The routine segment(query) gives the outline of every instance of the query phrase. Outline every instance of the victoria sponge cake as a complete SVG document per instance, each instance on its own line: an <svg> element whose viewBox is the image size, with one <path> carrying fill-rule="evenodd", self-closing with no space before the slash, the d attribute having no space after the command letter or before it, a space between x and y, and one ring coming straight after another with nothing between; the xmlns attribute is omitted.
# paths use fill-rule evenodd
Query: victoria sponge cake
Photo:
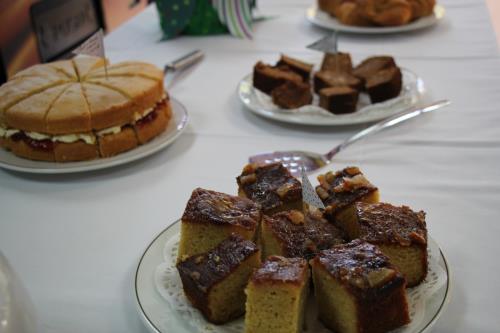
<svg viewBox="0 0 500 333"><path fill-rule="evenodd" d="M163 87L163 71L152 64L140 62L123 62L107 66L107 76L105 70L105 60L95 57L78 57L73 59L32 66L16 74L6 83L0 87L0 145L17 155L29 159L61 162L86 160L112 156L131 149L152 139L164 131L171 117L169 98Z"/></svg>

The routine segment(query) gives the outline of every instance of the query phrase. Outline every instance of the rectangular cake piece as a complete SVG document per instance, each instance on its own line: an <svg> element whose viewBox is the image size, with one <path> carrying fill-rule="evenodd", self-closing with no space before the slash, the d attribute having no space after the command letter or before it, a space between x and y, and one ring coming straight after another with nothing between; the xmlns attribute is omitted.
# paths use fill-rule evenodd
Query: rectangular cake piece
<svg viewBox="0 0 500 333"><path fill-rule="evenodd" d="M183 215L181 219L181 234L179 247L178 260L200 253L206 252L213 248L232 233L236 233L248 240L254 240L256 236L261 217L260 207L255 203L248 199L205 189L198 188L193 191L187 204Z"/></svg>
<svg viewBox="0 0 500 333"><path fill-rule="evenodd" d="M273 89L274 89L288 81L303 82L302 77L288 68L282 67L278 68L273 66L267 65L259 61L254 67L253 76L253 86L266 94L270 95Z"/></svg>
<svg viewBox="0 0 500 333"><path fill-rule="evenodd" d="M410 208L406 206L397 207L387 203L368 204L359 202L351 207L338 217L337 223L345 230L351 240L359 238L378 246L382 251L406 278L408 287L413 287L423 281L427 273L427 232L425 218L425 211L415 212Z"/></svg>
<svg viewBox="0 0 500 333"><path fill-rule="evenodd" d="M334 225L323 218L322 213L318 210L304 214L296 209L275 214L271 216L264 216L261 225L260 239L263 257L266 258L271 255L277 255L287 257L300 257L310 259L316 255L321 250L329 248L334 245L340 244L344 243L343 232Z"/></svg>
<svg viewBox="0 0 500 333"><path fill-rule="evenodd" d="M410 321L405 290L405 280L401 273L390 263L388 258L375 246L359 239L348 244L339 245L327 250L322 251L310 262L312 269L313 281L320 320L330 329L339 333L381 333L390 331L406 324Z"/></svg>
<svg viewBox="0 0 500 333"><path fill-rule="evenodd" d="M306 260L299 258L286 258L278 256L271 256L252 275L245 292L247 296L245 322L245 333L295 333L302 332L305 307L309 290L309 268Z"/></svg>
<svg viewBox="0 0 500 333"><path fill-rule="evenodd" d="M374 103L382 102L396 97L400 94L402 87L402 75L401 70L397 67L392 67L380 71L375 74L368 79L365 86L366 90L370 97L371 102Z"/></svg>
<svg viewBox="0 0 500 333"><path fill-rule="evenodd" d="M389 56L373 56L375 57L370 57L366 59L354 68L353 74L364 82L365 82L371 77L381 70L393 67L397 67L393 57Z"/></svg>
<svg viewBox="0 0 500 333"><path fill-rule="evenodd" d="M311 90L311 87L308 83L291 81L288 81L274 89L271 93L273 103L282 108L289 109L293 109L301 107L312 103L313 98Z"/></svg>
<svg viewBox="0 0 500 333"><path fill-rule="evenodd" d="M329 172L323 175L319 175L318 178L320 185L316 187L316 191L326 207L325 212L325 216L331 221L335 221L337 215L342 213L346 209L353 205L354 203L359 201L371 203L375 203L379 201L379 193L378 188L371 184L357 167L348 167L340 171L334 172Z"/></svg>
<svg viewBox="0 0 500 333"><path fill-rule="evenodd" d="M319 93L320 99L319 106L329 111L334 114L342 114L355 112L358 103L359 91L355 90L348 86L341 86L337 87L333 87L321 89Z"/></svg>
<svg viewBox="0 0 500 333"><path fill-rule="evenodd" d="M310 75L314 66L313 65L291 57L282 54L280 60L277 62L276 67L280 67L285 66L294 72L301 76L304 82L308 82L310 78Z"/></svg>
<svg viewBox="0 0 500 333"><path fill-rule="evenodd" d="M323 71L319 71L314 74L314 92L318 93L325 88L343 86L348 86L356 90L361 90L363 86L362 81L356 77L348 73L343 72Z"/></svg>
<svg viewBox="0 0 500 333"><path fill-rule="evenodd" d="M245 311L246 296L244 290L253 271L260 266L260 253L257 246L252 242L244 239L237 234L233 234L223 241L216 247L208 252L192 256L176 264L181 278L185 294L193 306L201 311L205 318L209 321L216 324L223 324L242 315Z"/></svg>
<svg viewBox="0 0 500 333"><path fill-rule="evenodd" d="M339 53L325 53L322 63L321 68L322 71L329 71L340 72L351 73L353 69L351 57L349 53L337 52Z"/></svg>
<svg viewBox="0 0 500 333"><path fill-rule="evenodd" d="M300 182L290 174L290 172L280 163L272 163L263 165L249 164L244 167L241 175L237 177L237 182L239 187L238 194L242 197L247 198L252 200L261 206L263 213L270 215L280 211L295 209L302 210L302 187Z"/></svg>

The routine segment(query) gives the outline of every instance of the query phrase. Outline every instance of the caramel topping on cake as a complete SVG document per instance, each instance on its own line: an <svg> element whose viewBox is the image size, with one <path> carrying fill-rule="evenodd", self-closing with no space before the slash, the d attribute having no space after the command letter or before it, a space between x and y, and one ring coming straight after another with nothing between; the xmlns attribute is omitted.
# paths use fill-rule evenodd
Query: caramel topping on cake
<svg viewBox="0 0 500 333"><path fill-rule="evenodd" d="M415 212L407 206L397 207L387 203L368 204L360 202L356 204L356 212L361 233L361 238L369 242L376 243L394 243L406 246L413 244L427 245L427 237L425 217L425 211Z"/></svg>
<svg viewBox="0 0 500 333"><path fill-rule="evenodd" d="M342 232L337 227L330 223L319 214L309 213L305 215L299 211L293 210L275 214L271 217L267 216L263 216L263 222L270 227L276 237L280 240L285 256L290 257L297 257L312 258L319 251L344 242Z"/></svg>
<svg viewBox="0 0 500 333"><path fill-rule="evenodd" d="M252 283L288 283L301 284L307 275L308 267L306 260L299 258L287 258L279 256L269 256L259 269L255 271L251 278Z"/></svg>
<svg viewBox="0 0 500 333"><path fill-rule="evenodd" d="M251 255L259 251L258 247L252 242L244 239L237 234L233 234L216 247L210 251L202 254L192 256L178 263L177 267L181 275L189 276L193 285L200 291L205 293L214 285L225 278L231 272L235 269L247 258Z"/></svg>
<svg viewBox="0 0 500 333"><path fill-rule="evenodd" d="M238 184L248 198L260 204L263 210L267 211L288 202L302 199L302 190L301 183L291 175L287 169L280 163L275 163L260 166L254 165L249 165L244 168L242 174L237 179Z"/></svg>
<svg viewBox="0 0 500 333"><path fill-rule="evenodd" d="M260 209L258 205L249 199L233 196L218 192L197 188L193 192L188 202L182 218L183 222L198 223L207 223L237 225L249 229L254 229L260 220L261 216Z"/></svg>
<svg viewBox="0 0 500 333"><path fill-rule="evenodd" d="M377 190L377 188L370 183L357 167L348 167L340 171L334 172L329 172L323 175L319 175L318 178L320 185L316 187L316 191L319 196L327 207L327 213L334 213L349 205L366 195Z"/></svg>
<svg viewBox="0 0 500 333"><path fill-rule="evenodd" d="M320 265L336 279L349 286L354 290L364 290L372 288L384 287L384 285L391 281L398 285L404 284L404 279L400 272L390 263L388 258L375 246L364 241L360 240L355 240L350 243L342 245L337 245L330 249L321 251L313 260Z"/></svg>

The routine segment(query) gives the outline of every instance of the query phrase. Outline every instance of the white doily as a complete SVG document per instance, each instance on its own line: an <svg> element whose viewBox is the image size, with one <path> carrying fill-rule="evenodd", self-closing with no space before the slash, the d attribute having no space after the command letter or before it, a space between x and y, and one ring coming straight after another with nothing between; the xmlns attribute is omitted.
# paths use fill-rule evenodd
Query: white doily
<svg viewBox="0 0 500 333"><path fill-rule="evenodd" d="M214 325L207 322L198 310L192 307L184 294L180 277L175 266L177 257L179 238L178 233L166 243L164 249L164 262L157 266L154 277L156 289L169 305L173 313L177 312L177 315L192 326L194 332L204 333L209 332L232 333L240 333L244 331L244 321L243 317L239 319L223 325ZM425 306L425 300L430 297L442 287L446 282L447 276L445 272L438 263L440 252L436 245L430 243L428 251L429 270L426 279L418 286L407 290L411 323L403 327L393 331L393 333L413 332L421 323L424 318ZM306 315L306 323L307 331L318 333L330 333L317 319L317 310L313 297L310 297Z"/></svg>

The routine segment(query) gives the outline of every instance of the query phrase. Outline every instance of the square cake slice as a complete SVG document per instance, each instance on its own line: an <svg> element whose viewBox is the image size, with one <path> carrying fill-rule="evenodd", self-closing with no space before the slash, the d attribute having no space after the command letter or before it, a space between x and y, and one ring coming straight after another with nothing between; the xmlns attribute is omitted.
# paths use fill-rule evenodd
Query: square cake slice
<svg viewBox="0 0 500 333"><path fill-rule="evenodd" d="M257 246L252 242L244 239L237 234L233 234L223 241L216 247L208 252L192 256L176 264L181 278L185 294L193 306L201 311L205 318L209 321L216 324L223 324L244 314L246 297L244 290L253 271L260 266L260 254Z"/></svg>
<svg viewBox="0 0 500 333"><path fill-rule="evenodd" d="M336 52L338 53L325 53L321 66L321 71L331 71L351 73L353 69L351 55L348 53Z"/></svg>
<svg viewBox="0 0 500 333"><path fill-rule="evenodd" d="M368 58L364 60L358 65L354 68L353 73L356 77L360 78L364 83L371 77L381 70L393 67L397 67L393 57L389 56L374 56Z"/></svg>
<svg viewBox="0 0 500 333"><path fill-rule="evenodd" d="M320 320L331 330L342 333L383 333L407 324L410 320L405 289L406 282L402 274L390 263L388 259L375 245L359 240L347 244L335 246L331 249L322 251L311 261L313 281Z"/></svg>
<svg viewBox="0 0 500 333"><path fill-rule="evenodd" d="M247 296L245 322L245 333L295 333L302 332L305 306L309 290L309 279L310 275L307 261L301 258L286 258L278 256L271 256L252 275L245 291Z"/></svg>
<svg viewBox="0 0 500 333"><path fill-rule="evenodd" d="M400 94L402 87L402 75L401 70L397 67L392 67L390 68L384 69L378 72L367 80L365 87L370 97L371 102L374 103L382 102L396 97Z"/></svg>
<svg viewBox="0 0 500 333"><path fill-rule="evenodd" d="M277 62L276 67L280 67L285 66L292 70L294 72L298 74L302 77L304 82L308 82L313 68L313 64L307 63L297 59L290 57L286 55L282 54L280 60Z"/></svg>
<svg viewBox="0 0 500 333"><path fill-rule="evenodd" d="M359 202L354 205L347 211L339 217L337 222L346 232L350 239L359 238L378 246L382 251L407 279L407 287L413 287L423 281L427 274L427 231L425 219L425 211L415 212L410 208L406 206L397 207L387 203L368 204Z"/></svg>
<svg viewBox="0 0 500 333"><path fill-rule="evenodd" d="M261 206L263 213L270 215L280 211L295 209L302 210L302 187L300 182L290 174L290 172L280 163L273 163L264 165L249 164L244 167L241 175L237 177L237 182L239 186L238 194L242 197L247 198L252 200Z"/></svg>
<svg viewBox="0 0 500 333"><path fill-rule="evenodd" d="M293 71L289 68L284 66L278 68L270 65L267 65L259 61L254 67L253 76L253 86L257 89L269 95L274 89L288 81L302 82L303 80L301 76Z"/></svg>
<svg viewBox="0 0 500 333"><path fill-rule="evenodd" d="M379 195L378 188L371 184L357 167L348 167L340 171L332 172L317 176L320 185L316 187L316 191L326 207L325 211L325 215L330 221L334 222L337 216L356 202L359 201L371 203L375 203L379 201Z"/></svg>
<svg viewBox="0 0 500 333"><path fill-rule="evenodd" d="M313 98L310 85L308 83L291 81L288 81L282 85L281 85L274 89L271 93L273 103L282 108L287 109L295 109L312 103Z"/></svg>
<svg viewBox="0 0 500 333"><path fill-rule="evenodd" d="M359 91L352 88L348 86L340 86L338 87L333 87L321 89L319 93L320 100L318 105L334 114L342 114L355 112L358 103Z"/></svg>
<svg viewBox="0 0 500 333"><path fill-rule="evenodd" d="M340 244L344 243L343 234L336 226L324 219L320 211L309 212L305 214L296 210L292 210L275 214L272 216L264 216L261 225L260 239L263 257L266 258L271 255L277 255L287 257L300 257L310 259L316 255L320 250L327 249L334 245Z"/></svg>
<svg viewBox="0 0 500 333"><path fill-rule="evenodd" d="M181 232L178 257L178 261L187 256L206 252L213 248L223 240L233 233L237 233L247 240L254 240L257 232L261 217L260 207L255 203L248 199L205 189L198 188L193 191L181 219Z"/></svg>
<svg viewBox="0 0 500 333"><path fill-rule="evenodd" d="M360 90L364 87L362 81L358 78L350 74L345 72L323 71L315 72L313 81L314 85L314 92L319 93L322 89L331 87L346 86L350 87L355 90Z"/></svg>

